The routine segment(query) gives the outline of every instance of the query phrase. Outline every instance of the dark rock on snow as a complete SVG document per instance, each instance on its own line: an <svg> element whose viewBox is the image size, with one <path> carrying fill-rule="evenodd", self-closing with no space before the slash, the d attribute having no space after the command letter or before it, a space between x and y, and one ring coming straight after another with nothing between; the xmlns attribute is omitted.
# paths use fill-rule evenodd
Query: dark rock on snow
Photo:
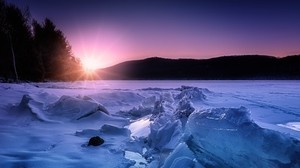
<svg viewBox="0 0 300 168"><path fill-rule="evenodd" d="M99 146L103 144L104 142L104 140L98 136L97 136L90 138L90 139L88 143L88 146L92 145L93 146Z"/></svg>

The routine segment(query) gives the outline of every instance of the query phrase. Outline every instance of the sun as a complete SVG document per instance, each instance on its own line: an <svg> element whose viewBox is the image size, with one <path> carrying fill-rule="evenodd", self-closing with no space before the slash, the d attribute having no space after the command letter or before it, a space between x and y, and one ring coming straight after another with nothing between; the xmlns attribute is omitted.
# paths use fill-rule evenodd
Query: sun
<svg viewBox="0 0 300 168"><path fill-rule="evenodd" d="M93 57L85 57L81 59L81 61L83 68L86 73L92 73L96 71L98 68L99 70L99 60L97 58Z"/></svg>
<svg viewBox="0 0 300 168"><path fill-rule="evenodd" d="M100 62L99 57L91 56L86 56L82 58L81 57L81 61L82 67L84 71L82 75L83 75L85 81L86 80L94 80L99 79L99 75L97 71L100 67Z"/></svg>

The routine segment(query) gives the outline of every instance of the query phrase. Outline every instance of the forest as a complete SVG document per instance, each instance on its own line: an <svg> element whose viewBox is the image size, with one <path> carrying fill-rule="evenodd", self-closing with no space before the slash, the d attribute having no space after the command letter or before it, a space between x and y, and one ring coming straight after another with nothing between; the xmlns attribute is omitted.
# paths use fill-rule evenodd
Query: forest
<svg viewBox="0 0 300 168"><path fill-rule="evenodd" d="M2 81L45 81L49 80L62 81L69 81L82 79L83 73L81 61L72 54L71 46L61 30L60 31L51 20L46 17L42 23L40 23L32 17L28 8L23 10L12 4L7 4L4 0L0 0L0 59L0 77Z"/></svg>

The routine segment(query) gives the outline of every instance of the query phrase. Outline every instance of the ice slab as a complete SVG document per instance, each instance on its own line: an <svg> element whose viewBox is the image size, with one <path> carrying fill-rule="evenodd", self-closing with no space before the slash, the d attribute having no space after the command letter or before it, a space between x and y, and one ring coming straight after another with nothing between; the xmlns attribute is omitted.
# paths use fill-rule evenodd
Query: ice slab
<svg viewBox="0 0 300 168"><path fill-rule="evenodd" d="M300 122L289 122L285 124L276 124L279 126L291 129L296 131L300 131Z"/></svg>
<svg viewBox="0 0 300 168"><path fill-rule="evenodd" d="M149 135L150 131L150 123L151 123L150 119L150 115L147 116L142 118L132 123L128 126L128 128L131 132L131 137L147 137Z"/></svg>
<svg viewBox="0 0 300 168"><path fill-rule="evenodd" d="M188 129L191 135L187 143L189 147L196 155L199 162L206 167L221 167L226 168L232 167L236 168L241 167L270 167L274 168L289 167L300 167L300 143L299 141L284 134L274 131L262 128L252 121L250 117L250 112L244 107L239 108L218 108L205 110L198 112L192 113L187 123Z"/></svg>

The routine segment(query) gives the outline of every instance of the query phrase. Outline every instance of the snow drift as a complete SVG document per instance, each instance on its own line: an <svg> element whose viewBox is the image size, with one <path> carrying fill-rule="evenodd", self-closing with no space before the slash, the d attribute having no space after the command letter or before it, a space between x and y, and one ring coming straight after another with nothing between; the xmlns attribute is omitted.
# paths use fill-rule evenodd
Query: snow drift
<svg viewBox="0 0 300 168"><path fill-rule="evenodd" d="M102 112L106 114L109 114L105 107L88 97L76 98L69 96L64 96L60 97L57 101L51 104L47 105L46 106L44 102L38 101L32 96L28 94L24 94L22 99L18 105L11 105L8 115L17 122L25 124L33 121L52 122L57 122L76 121L81 120L85 118L94 115L98 115L95 113Z"/></svg>
<svg viewBox="0 0 300 168"><path fill-rule="evenodd" d="M108 112L105 107L100 104L96 102L92 99L88 97L76 98L69 96L62 96L58 101L52 104L47 107L46 111L45 111L49 119L61 121L74 121L82 119L86 117L88 117L98 112L103 112L107 114L108 114Z"/></svg>

